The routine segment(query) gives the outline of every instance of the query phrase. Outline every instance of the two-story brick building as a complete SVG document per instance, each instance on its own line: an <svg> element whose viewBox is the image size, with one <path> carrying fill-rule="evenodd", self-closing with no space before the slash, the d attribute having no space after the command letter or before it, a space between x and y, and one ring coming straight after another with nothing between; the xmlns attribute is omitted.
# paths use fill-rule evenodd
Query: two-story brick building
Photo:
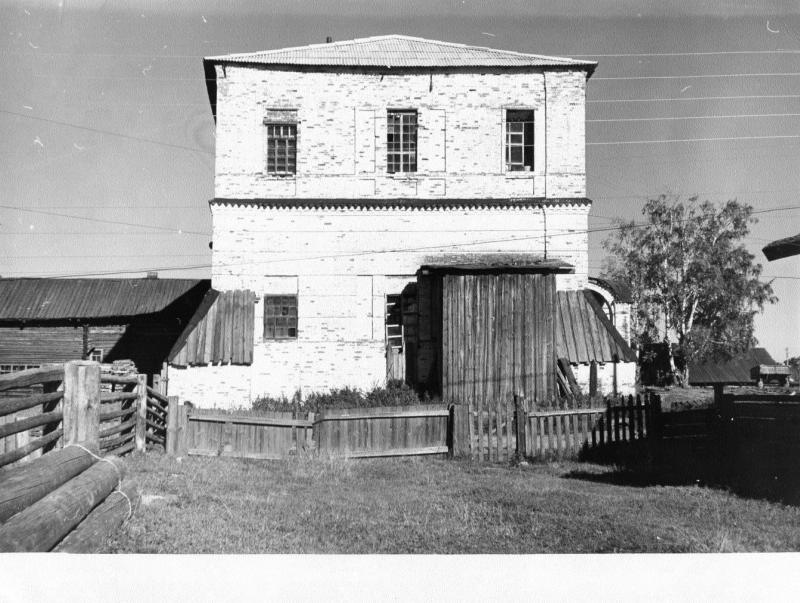
<svg viewBox="0 0 800 603"><path fill-rule="evenodd" d="M244 404L260 394L291 394L347 385L364 388L385 382L391 354L402 348L401 292L414 282L419 268L451 256L511 254L524 259L560 260L574 268L556 275L558 290L580 290L588 285L588 215L592 202L586 198L585 141L585 98L587 81L596 66L594 62L490 49L396 35L208 58L204 62L209 97L216 125L215 196L210 205L213 218L212 286L219 291L250 290L255 300L251 364L239 366L186 362L187 369L171 371L169 391L206 404Z"/></svg>

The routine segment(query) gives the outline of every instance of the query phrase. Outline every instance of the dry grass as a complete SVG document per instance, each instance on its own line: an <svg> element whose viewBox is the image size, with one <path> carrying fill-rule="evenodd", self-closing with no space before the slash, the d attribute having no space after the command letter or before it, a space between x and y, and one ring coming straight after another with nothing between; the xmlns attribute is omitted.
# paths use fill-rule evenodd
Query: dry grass
<svg viewBox="0 0 800 603"><path fill-rule="evenodd" d="M510 467L428 459L330 461L308 459L268 462L213 458L188 458L180 462L158 454L131 459L130 470L144 494L168 497L142 506L104 552L171 553L537 553L642 552L800 551L800 508L740 498L726 492L698 487L622 486L602 482L606 467L572 463Z"/></svg>

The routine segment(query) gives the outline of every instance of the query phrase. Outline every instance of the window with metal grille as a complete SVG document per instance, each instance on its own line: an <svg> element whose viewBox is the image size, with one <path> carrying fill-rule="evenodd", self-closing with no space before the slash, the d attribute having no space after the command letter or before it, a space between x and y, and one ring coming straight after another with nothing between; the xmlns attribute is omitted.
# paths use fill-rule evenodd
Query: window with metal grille
<svg viewBox="0 0 800 603"><path fill-rule="evenodd" d="M296 173L296 154L297 128L296 124L278 123L265 122L267 133L267 173L271 175L292 175Z"/></svg>
<svg viewBox="0 0 800 603"><path fill-rule="evenodd" d="M417 110L389 110L387 114L387 172L391 173L402 172L417 172Z"/></svg>
<svg viewBox="0 0 800 603"><path fill-rule="evenodd" d="M534 112L530 110L506 110L506 149L505 158L507 171L533 171L534 159Z"/></svg>
<svg viewBox="0 0 800 603"><path fill-rule="evenodd" d="M298 304L296 295L283 296L277 295L264 295L264 340L296 339L298 318L297 313Z"/></svg>

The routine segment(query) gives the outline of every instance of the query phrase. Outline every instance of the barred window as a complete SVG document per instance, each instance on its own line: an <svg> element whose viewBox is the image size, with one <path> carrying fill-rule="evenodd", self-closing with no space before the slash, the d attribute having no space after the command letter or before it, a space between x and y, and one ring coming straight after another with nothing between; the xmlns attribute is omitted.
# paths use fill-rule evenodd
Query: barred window
<svg viewBox="0 0 800 603"><path fill-rule="evenodd" d="M267 130L267 173L273 175L288 175L296 173L296 152L297 130L296 124L265 123Z"/></svg>
<svg viewBox="0 0 800 603"><path fill-rule="evenodd" d="M403 172L417 172L417 127L418 123L416 110L407 110L399 111L395 110L387 112L387 169L388 173Z"/></svg>
<svg viewBox="0 0 800 603"><path fill-rule="evenodd" d="M297 339L297 312L298 304L296 295L285 296L269 295L264 295L264 340Z"/></svg>
<svg viewBox="0 0 800 603"><path fill-rule="evenodd" d="M534 112L530 110L506 110L506 149L505 158L507 171L533 171L534 145Z"/></svg>

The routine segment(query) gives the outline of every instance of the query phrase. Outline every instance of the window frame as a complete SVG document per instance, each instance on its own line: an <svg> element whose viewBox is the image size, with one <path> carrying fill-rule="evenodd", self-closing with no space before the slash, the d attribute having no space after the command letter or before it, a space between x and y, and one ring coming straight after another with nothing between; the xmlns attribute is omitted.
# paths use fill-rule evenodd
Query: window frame
<svg viewBox="0 0 800 603"><path fill-rule="evenodd" d="M505 172L516 174L531 174L535 171L536 143L536 117L534 108L506 108L504 118L504 148L503 155ZM512 160L512 150L520 150L521 159L517 161ZM528 114L529 119L510 119L515 114ZM512 136L519 137L518 141L512 142ZM521 127L512 129L511 124Z"/></svg>
<svg viewBox="0 0 800 603"><path fill-rule="evenodd" d="M88 360L95 361L99 363L103 363L104 353L103 348L94 348L90 350ZM99 359L95 360L94 358L96 354L99 354Z"/></svg>
<svg viewBox="0 0 800 603"><path fill-rule="evenodd" d="M388 174L397 174L416 173L418 169L419 125L419 113L417 109L387 109L386 144L386 170ZM400 119L397 124L392 123L394 118ZM399 135L400 140L394 140L393 137ZM413 115L413 124L409 121ZM396 161L390 158L396 156Z"/></svg>
<svg viewBox="0 0 800 603"><path fill-rule="evenodd" d="M299 335L298 322L298 311L299 303L297 294L264 294L263 299L264 308L263 317L263 341L290 341L297 340ZM285 334L280 333L278 329L285 330ZM274 312L277 307L278 313Z"/></svg>
<svg viewBox="0 0 800 603"><path fill-rule="evenodd" d="M266 176L272 178L295 178L297 173L299 132L299 122L297 109L289 108L267 108L262 123L264 130L264 158L263 171ZM279 145L275 146L275 141L283 142L282 156L278 158Z"/></svg>

